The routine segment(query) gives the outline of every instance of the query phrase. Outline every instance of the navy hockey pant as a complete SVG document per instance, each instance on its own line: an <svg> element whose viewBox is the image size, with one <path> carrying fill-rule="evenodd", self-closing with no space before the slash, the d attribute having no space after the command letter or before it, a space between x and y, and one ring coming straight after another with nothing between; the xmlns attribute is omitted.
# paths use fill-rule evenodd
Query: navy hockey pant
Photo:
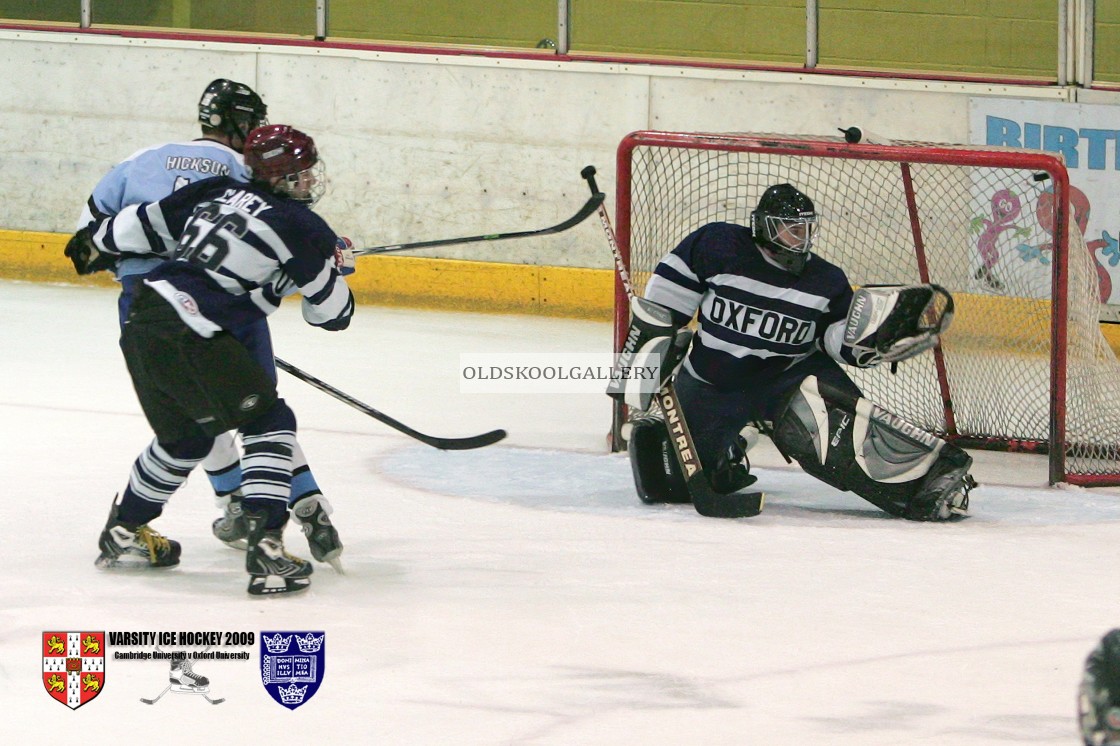
<svg viewBox="0 0 1120 746"><path fill-rule="evenodd" d="M806 378L813 376L855 396L863 395L844 371L832 358L823 353L816 353L768 380L750 380L748 389L722 390L695 378L682 367L674 382L680 405L702 465L706 470L714 467L720 454L724 453L745 426L756 421L773 421L784 398Z"/></svg>

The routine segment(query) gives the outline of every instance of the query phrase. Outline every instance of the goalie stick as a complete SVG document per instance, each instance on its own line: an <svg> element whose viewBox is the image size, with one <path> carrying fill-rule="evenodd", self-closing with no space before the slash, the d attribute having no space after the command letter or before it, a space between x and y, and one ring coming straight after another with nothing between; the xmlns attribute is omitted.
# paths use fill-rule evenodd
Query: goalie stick
<svg viewBox="0 0 1120 746"><path fill-rule="evenodd" d="M445 438L426 435L411 428L391 417L371 407L283 360L275 358L277 367L306 383L343 402L363 413L425 444L441 450L466 450L484 447L499 442L507 436L506 430L500 429L494 430L479 435L461 438Z"/></svg>
<svg viewBox="0 0 1120 746"><path fill-rule="evenodd" d="M669 381L661 388L657 395L663 418L668 429L675 453L696 511L706 517L735 518L756 516L760 514L763 508L765 497L763 492L720 494L713 490L703 470L687 425L681 411L673 383ZM597 208L602 225L613 255L617 272L627 296L632 299L636 295L606 210L601 199ZM598 191L594 176L596 172L594 166L587 166L580 174L586 179L593 194L604 195Z"/></svg>
<svg viewBox="0 0 1120 746"><path fill-rule="evenodd" d="M493 241L549 235L565 231L581 223L601 206L606 196L593 188L591 197L575 215L558 224L544 229L489 234L458 238L442 239L355 249L353 252L355 256L373 255L441 246L463 244L487 241ZM585 174L589 168L594 174L594 166L589 166L584 169Z"/></svg>

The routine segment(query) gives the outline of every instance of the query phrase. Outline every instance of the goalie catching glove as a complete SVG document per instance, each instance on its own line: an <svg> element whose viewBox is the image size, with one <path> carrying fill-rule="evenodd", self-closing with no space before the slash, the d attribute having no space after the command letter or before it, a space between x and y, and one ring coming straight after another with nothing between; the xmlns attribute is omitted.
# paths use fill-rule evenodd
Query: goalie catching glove
<svg viewBox="0 0 1120 746"><path fill-rule="evenodd" d="M693 331L677 327L669 308L640 297L635 297L631 299L632 318L622 352L618 355L606 393L631 407L643 412L649 410L655 394L670 380L677 366L687 353ZM648 374L655 370L657 375L651 378Z"/></svg>
<svg viewBox="0 0 1120 746"><path fill-rule="evenodd" d="M894 363L910 358L932 348L938 343L940 334L947 330L953 318L954 306L952 296L944 287L932 284L902 286L865 286L855 292L844 327L841 354L845 361L861 367L871 367L883 362Z"/></svg>

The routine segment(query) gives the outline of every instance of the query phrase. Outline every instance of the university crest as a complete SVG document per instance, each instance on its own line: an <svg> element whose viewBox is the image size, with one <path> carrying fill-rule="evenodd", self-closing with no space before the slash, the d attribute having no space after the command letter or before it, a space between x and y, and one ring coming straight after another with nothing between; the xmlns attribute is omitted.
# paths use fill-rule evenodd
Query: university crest
<svg viewBox="0 0 1120 746"><path fill-rule="evenodd" d="M262 682L270 695L279 703L293 710L303 704L315 694L321 684L324 673L325 651L325 632L273 632L261 631L260 636L260 662Z"/></svg>
<svg viewBox="0 0 1120 746"><path fill-rule="evenodd" d="M45 689L51 697L74 710L85 704L99 695L105 683L105 632L42 632L43 680Z"/></svg>

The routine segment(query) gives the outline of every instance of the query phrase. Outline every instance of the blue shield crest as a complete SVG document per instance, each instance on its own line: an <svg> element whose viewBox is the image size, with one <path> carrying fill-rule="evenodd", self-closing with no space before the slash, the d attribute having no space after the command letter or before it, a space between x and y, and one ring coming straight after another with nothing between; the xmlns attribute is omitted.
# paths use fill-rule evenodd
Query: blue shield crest
<svg viewBox="0 0 1120 746"><path fill-rule="evenodd" d="M261 631L260 636L260 664L262 681L266 690L278 703L293 710L305 703L316 693L323 679L325 658L325 631Z"/></svg>

